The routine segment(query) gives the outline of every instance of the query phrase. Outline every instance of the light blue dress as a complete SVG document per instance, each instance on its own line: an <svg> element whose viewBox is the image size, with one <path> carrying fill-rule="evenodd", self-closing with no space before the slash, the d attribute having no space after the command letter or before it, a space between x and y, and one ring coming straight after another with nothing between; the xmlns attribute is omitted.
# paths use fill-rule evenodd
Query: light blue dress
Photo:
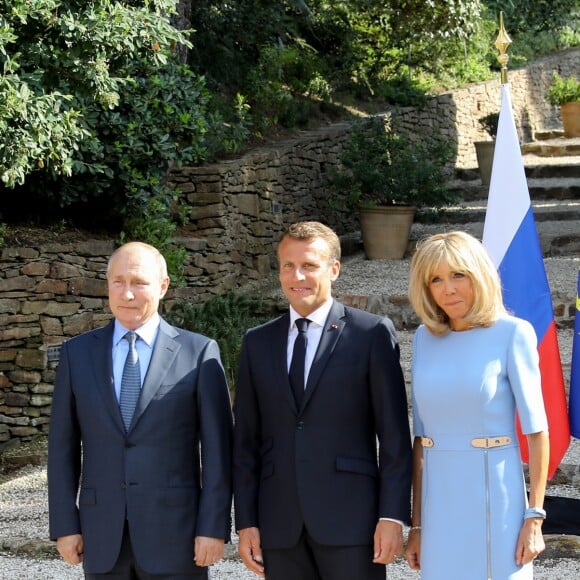
<svg viewBox="0 0 580 580"><path fill-rule="evenodd" d="M537 341L534 330L528 322L507 315L488 328L477 328L461 332L450 332L441 337L431 335L423 325L415 334L412 375L414 434L431 438L435 446L423 449L424 463L422 486L421 580L521 580L532 578L532 565L515 566L515 549L527 502L515 422L516 407L524 434L547 430L538 365ZM511 445L479 450L471 445L472 438L511 436Z"/></svg>

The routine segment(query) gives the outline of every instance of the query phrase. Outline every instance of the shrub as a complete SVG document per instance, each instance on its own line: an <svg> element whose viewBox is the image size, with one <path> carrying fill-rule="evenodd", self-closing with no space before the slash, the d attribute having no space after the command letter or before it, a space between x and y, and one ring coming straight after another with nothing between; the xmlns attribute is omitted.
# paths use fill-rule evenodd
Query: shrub
<svg viewBox="0 0 580 580"><path fill-rule="evenodd" d="M230 291L222 296L214 296L204 303L196 304L190 304L184 301L177 301L164 316L172 324L185 329L203 334L217 341L220 348L221 356L227 380L232 391L236 382L243 337L247 329L267 321L271 316L271 310L264 305L260 299L252 298L241 292Z"/></svg>
<svg viewBox="0 0 580 580"><path fill-rule="evenodd" d="M554 70L552 78L552 83L549 87L546 93L546 98L551 105L558 106L571 102L580 102L580 82L572 75L564 79Z"/></svg>
<svg viewBox="0 0 580 580"><path fill-rule="evenodd" d="M478 119L479 124L488 134L493 140L497 135L498 126L499 118L499 113L490 113Z"/></svg>
<svg viewBox="0 0 580 580"><path fill-rule="evenodd" d="M348 207L355 209L360 206L369 207L380 205L411 205L419 208L426 207L439 208L458 200L457 194L450 192L446 186L446 166L452 161L455 150L449 141L441 137L434 128L432 132L422 130L419 138L413 138L392 125L387 127L383 117L378 116L358 122L353 126L341 157L345 169L334 176L333 182L336 189L346 194Z"/></svg>

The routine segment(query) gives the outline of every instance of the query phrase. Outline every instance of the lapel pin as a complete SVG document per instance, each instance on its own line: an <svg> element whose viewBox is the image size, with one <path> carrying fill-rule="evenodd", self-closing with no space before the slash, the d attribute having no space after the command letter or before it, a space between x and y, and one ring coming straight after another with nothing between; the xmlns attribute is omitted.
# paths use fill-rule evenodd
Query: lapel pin
<svg viewBox="0 0 580 580"><path fill-rule="evenodd" d="M337 329L338 328L337 324L331 324L331 328L333 329Z"/></svg>

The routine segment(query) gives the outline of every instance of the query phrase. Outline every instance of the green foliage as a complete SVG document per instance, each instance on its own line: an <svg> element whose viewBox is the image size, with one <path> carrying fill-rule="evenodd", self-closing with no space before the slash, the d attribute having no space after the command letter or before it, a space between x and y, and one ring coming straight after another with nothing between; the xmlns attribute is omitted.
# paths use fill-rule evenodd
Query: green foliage
<svg viewBox="0 0 580 580"><path fill-rule="evenodd" d="M28 203L55 219L62 215L107 228L121 227L127 236L164 246L169 242L175 194L168 186L169 171L184 164L200 163L218 149L236 149L246 136L243 117L229 124L211 110L211 98L203 78L178 62L174 47L179 44L189 45L185 34L171 25L170 18L176 3L171 0L157 0L128 2L47 0L40 2L0 2L0 71L0 174L5 185L12 188L24 183ZM224 140L219 144L213 134L219 134Z"/></svg>
<svg viewBox="0 0 580 580"><path fill-rule="evenodd" d="M489 135L493 140L497 135L498 124L499 118L499 111L494 113L490 113L484 116L479 118L478 121L481 126Z"/></svg>
<svg viewBox="0 0 580 580"><path fill-rule="evenodd" d="M173 288L185 286L184 264L187 257L187 250L182 246L173 244L172 239L176 229L176 221L168 214L167 207L172 199L177 203L175 191L166 188L164 192L166 196L165 200L160 197L150 197L147 201L144 211L136 216L127 218L125 222L126 230L122 231L119 240L121 244L134 240L144 241L154 246L164 255ZM187 208L183 207L178 210L181 214L178 219L183 220L183 215Z"/></svg>
<svg viewBox="0 0 580 580"><path fill-rule="evenodd" d="M239 292L230 291L222 296L216 296L201 304L190 304L184 301L179 301L164 315L171 324L192 331L200 333L216 340L219 344L223 366L231 389L235 386L243 337L246 330L264 322L271 317L269 309L265 308L261 301Z"/></svg>
<svg viewBox="0 0 580 580"><path fill-rule="evenodd" d="M538 32L543 31L553 31L567 25L574 16L578 17L578 0L484 0L485 6L494 19L498 23L500 10L504 13L504 20L509 33L515 38L523 32L530 31Z"/></svg>
<svg viewBox="0 0 580 580"><path fill-rule="evenodd" d="M580 82L572 75L564 79L554 70L552 77L552 83L549 87L546 93L546 98L551 105L558 106L571 102L580 102Z"/></svg>
<svg viewBox="0 0 580 580"><path fill-rule="evenodd" d="M202 161L218 149L236 150L247 135L242 114L230 125L211 112L211 97L202 78L177 62L174 46L188 43L185 34L175 29L168 20L176 4L170 0L157 0L127 3L103 1L91 2L48 0L41 2L0 2L0 63L3 68L0 85L0 176L9 189L25 183L26 208L32 207L56 220L63 214L97 227L122 228L122 237L147 241L168 252L169 268L175 282L182 280L184 249L171 249L170 238L175 231L176 195L168 186L169 169ZM245 105L241 101L236 112L242 112Z"/></svg>
<svg viewBox="0 0 580 580"><path fill-rule="evenodd" d="M495 25L496 36L500 10L504 13L505 26L512 40L509 52L510 59L509 64L510 68L524 66L539 56L552 53L567 48L580 45L580 32L579 28L580 14L580 8L577 0L484 0L485 8L484 14L485 18L484 22L489 22ZM497 51L491 51L489 60L490 66L496 70L499 66L496 59Z"/></svg>
<svg viewBox="0 0 580 580"><path fill-rule="evenodd" d="M382 205L410 205L420 208L424 207L439 208L457 201L457 195L446 188L447 176L445 172L446 165L452 161L455 151L448 141L441 137L435 128L431 133L422 130L419 138L412 139L406 132L399 131L395 126L386 127L384 118L377 116L357 123L353 126L341 157L345 169L334 177L333 181L335 189L347 195L347 206L352 209Z"/></svg>

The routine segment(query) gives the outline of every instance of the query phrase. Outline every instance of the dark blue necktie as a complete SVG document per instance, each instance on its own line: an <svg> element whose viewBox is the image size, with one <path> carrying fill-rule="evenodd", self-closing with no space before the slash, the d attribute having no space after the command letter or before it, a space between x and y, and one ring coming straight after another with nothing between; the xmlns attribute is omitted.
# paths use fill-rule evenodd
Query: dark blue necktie
<svg viewBox="0 0 580 580"><path fill-rule="evenodd" d="M125 334L123 338L129 342L129 351L126 359L121 381L120 396L120 409L124 425L127 432L130 426L140 393L141 387L141 382L138 355L136 348L136 341L138 337L134 331L130 331Z"/></svg>
<svg viewBox="0 0 580 580"><path fill-rule="evenodd" d="M298 330L298 334L294 343L293 351L289 374L289 378L292 388L297 407L300 408L305 390L305 358L307 347L307 330L311 320L304 318L298 318L295 322Z"/></svg>

